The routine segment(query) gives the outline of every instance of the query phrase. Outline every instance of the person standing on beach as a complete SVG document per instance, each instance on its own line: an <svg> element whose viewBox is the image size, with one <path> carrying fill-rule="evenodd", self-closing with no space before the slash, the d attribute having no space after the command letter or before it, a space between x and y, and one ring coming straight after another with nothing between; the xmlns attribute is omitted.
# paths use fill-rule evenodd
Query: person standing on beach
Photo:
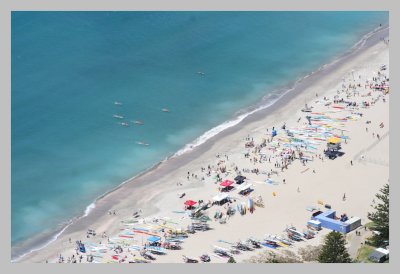
<svg viewBox="0 0 400 274"><path fill-rule="evenodd" d="M345 201L346 199L346 194L344 193L342 200Z"/></svg>

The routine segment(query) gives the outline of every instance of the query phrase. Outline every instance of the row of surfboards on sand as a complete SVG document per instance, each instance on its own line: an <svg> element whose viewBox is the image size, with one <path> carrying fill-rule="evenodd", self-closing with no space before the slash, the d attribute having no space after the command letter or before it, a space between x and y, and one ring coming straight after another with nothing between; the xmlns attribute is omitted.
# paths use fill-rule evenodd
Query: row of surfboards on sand
<svg viewBox="0 0 400 274"><path fill-rule="evenodd" d="M250 196L247 201L247 203L243 202L238 204L237 207L237 209L241 215L245 215L247 212L248 210L251 214L254 210L254 203L252 198Z"/></svg>

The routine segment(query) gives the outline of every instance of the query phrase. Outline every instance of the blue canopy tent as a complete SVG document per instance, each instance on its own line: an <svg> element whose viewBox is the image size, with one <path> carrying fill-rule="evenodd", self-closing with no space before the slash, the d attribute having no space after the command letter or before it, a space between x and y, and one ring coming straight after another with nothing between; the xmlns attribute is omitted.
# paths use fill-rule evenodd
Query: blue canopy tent
<svg viewBox="0 0 400 274"><path fill-rule="evenodd" d="M83 253L86 253L86 250L85 245L80 243L79 246L79 251Z"/></svg>
<svg viewBox="0 0 400 274"><path fill-rule="evenodd" d="M148 241L152 243L158 242L162 239L160 237L156 236L149 236L151 237L147 238L147 242Z"/></svg>

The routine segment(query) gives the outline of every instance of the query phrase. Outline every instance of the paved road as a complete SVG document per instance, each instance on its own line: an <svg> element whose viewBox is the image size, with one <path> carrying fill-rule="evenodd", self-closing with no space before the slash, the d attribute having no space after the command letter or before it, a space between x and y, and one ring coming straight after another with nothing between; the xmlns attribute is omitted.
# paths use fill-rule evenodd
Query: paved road
<svg viewBox="0 0 400 274"><path fill-rule="evenodd" d="M361 247L361 243L364 243L366 239L372 235L372 231L366 230L363 226L352 232L348 234L347 233L348 244L347 244L349 255L350 253L351 258L355 259L357 256L357 252L360 247ZM356 236L356 231L362 232L360 236Z"/></svg>

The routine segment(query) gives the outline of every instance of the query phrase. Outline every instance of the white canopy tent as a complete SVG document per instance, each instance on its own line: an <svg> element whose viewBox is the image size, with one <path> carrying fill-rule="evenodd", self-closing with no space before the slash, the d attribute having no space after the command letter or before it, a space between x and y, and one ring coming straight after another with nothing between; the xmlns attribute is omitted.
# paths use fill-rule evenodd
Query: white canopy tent
<svg viewBox="0 0 400 274"><path fill-rule="evenodd" d="M250 183L245 183L237 187L238 191L239 194L241 192L248 189L254 185Z"/></svg>
<svg viewBox="0 0 400 274"><path fill-rule="evenodd" d="M221 193L213 197L213 200L219 203L225 199L229 198L229 194L225 193Z"/></svg>

